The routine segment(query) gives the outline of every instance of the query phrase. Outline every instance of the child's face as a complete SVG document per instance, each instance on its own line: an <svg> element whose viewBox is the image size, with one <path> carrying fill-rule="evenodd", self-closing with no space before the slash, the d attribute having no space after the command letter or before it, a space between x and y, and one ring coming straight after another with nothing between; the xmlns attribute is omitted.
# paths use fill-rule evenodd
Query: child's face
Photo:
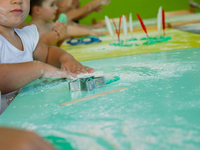
<svg viewBox="0 0 200 150"><path fill-rule="evenodd" d="M73 4L73 0L63 0L64 6L67 10L71 8L72 8Z"/></svg>
<svg viewBox="0 0 200 150"><path fill-rule="evenodd" d="M29 12L30 6L30 0L0 0L0 24L1 26L10 27L15 27L17 26L25 20Z"/></svg>
<svg viewBox="0 0 200 150"><path fill-rule="evenodd" d="M53 20L55 17L57 12L57 8L58 9L56 4L56 0L45 0L42 5L41 9L41 13L43 14L40 14L44 17L42 18L48 21L49 20Z"/></svg>
<svg viewBox="0 0 200 150"><path fill-rule="evenodd" d="M73 0L73 7L76 9L80 7L80 0Z"/></svg>

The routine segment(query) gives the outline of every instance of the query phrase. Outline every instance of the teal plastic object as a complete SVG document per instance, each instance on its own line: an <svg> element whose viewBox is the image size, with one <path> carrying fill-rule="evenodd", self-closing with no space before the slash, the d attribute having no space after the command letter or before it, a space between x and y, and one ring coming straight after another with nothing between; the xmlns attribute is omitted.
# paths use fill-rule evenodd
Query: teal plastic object
<svg viewBox="0 0 200 150"><path fill-rule="evenodd" d="M64 22L62 23L67 23L67 15L63 13L61 14L60 15L58 21L59 23Z"/></svg>
<svg viewBox="0 0 200 150"><path fill-rule="evenodd" d="M106 84L109 84L116 81L120 80L120 77L119 76L115 76L113 79L106 81Z"/></svg>

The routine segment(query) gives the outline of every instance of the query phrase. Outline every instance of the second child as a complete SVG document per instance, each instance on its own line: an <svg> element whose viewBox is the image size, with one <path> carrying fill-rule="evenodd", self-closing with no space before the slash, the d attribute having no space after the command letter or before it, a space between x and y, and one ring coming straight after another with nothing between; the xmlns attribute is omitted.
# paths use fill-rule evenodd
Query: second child
<svg viewBox="0 0 200 150"><path fill-rule="evenodd" d="M59 47L65 39L72 37L78 37L91 35L92 36L98 36L101 34L97 32L96 32L80 27L72 25L68 25L64 23L52 22L53 19L55 19L57 11L57 9L56 0L34 0L30 1L30 13L29 13L32 17L32 19L29 24L34 24L37 26L40 37L40 42L41 42L48 45L53 45L57 44Z"/></svg>

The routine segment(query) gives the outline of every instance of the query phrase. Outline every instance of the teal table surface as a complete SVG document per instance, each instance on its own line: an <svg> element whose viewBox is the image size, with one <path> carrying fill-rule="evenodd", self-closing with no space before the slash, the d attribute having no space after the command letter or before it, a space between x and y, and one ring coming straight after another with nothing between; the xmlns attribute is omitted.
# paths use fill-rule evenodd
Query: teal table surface
<svg viewBox="0 0 200 150"><path fill-rule="evenodd" d="M27 129L36 132L46 140L53 144L59 150L75 149L82 150L154 150L177 149L186 150L200 150L200 48L189 49L163 52L128 56L87 61L81 63L95 68L97 72L103 72L107 79L117 76L121 78L119 81L110 84L105 87L93 90L89 93L84 91L74 92L67 92L66 82L60 81L56 82L46 83L37 80L26 86L13 101L0 117L0 125ZM59 104L97 93L103 92L123 87L126 87L126 90L70 105L68 106L59 106Z"/></svg>

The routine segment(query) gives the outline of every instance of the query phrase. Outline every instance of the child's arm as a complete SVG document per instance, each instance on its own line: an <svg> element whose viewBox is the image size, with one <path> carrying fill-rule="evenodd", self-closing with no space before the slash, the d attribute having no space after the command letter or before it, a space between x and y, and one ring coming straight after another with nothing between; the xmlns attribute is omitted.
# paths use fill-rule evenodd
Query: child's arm
<svg viewBox="0 0 200 150"><path fill-rule="evenodd" d="M44 43L44 44L53 46L54 45L59 41L59 37L56 31L51 31L49 32L48 32L44 34L40 35L40 37L39 42Z"/></svg>
<svg viewBox="0 0 200 150"><path fill-rule="evenodd" d="M100 6L97 7L93 9L92 9L86 13L81 15L81 16L76 19L72 19L75 21L81 20L82 19L89 15L90 13L94 12L98 12L99 13L103 11L103 8ZM71 10L67 13L71 13L69 12L73 10Z"/></svg>
<svg viewBox="0 0 200 150"><path fill-rule="evenodd" d="M56 22L55 26L55 30L53 31L48 32L44 34L40 35L40 40L39 40L40 42L45 44L48 45L52 46L58 43L58 42L63 40L67 36L66 32L67 34L67 25L64 23L60 23Z"/></svg>
<svg viewBox="0 0 200 150"><path fill-rule="evenodd" d="M68 78L72 76L75 77L75 75L73 74L57 68L48 64L38 61L32 61L30 62L20 63L0 64L0 91L4 94L11 92L23 87L29 83L40 77L54 77L58 76L63 77L68 77Z"/></svg>
<svg viewBox="0 0 200 150"><path fill-rule="evenodd" d="M55 150L54 148L37 135L35 133L27 131L15 129L7 128L2 128L1 126L0 131L0 146L2 150L38 150Z"/></svg>
<svg viewBox="0 0 200 150"><path fill-rule="evenodd" d="M104 23L100 23L89 25L79 24L75 23L76 25L77 26L85 28L92 29L105 28L106 26L106 24Z"/></svg>
<svg viewBox="0 0 200 150"><path fill-rule="evenodd" d="M89 67L85 66L84 66L74 59L74 57L65 51L57 47L53 46L49 46L39 43L35 50L33 54L34 58L34 59L39 60L43 62L45 62L49 64L58 68L63 68L61 69L67 70L71 72L76 74L87 73L93 73L94 71L95 70Z"/></svg>
<svg viewBox="0 0 200 150"><path fill-rule="evenodd" d="M87 4L80 8L76 9L72 9L69 11L65 13L67 15L69 20L79 20L85 17L92 12L95 11L96 8L102 5L106 5L109 4L110 0L94 0L87 3Z"/></svg>
<svg viewBox="0 0 200 150"><path fill-rule="evenodd" d="M81 37L90 35L91 36L97 36L104 35L104 33L102 32L97 32L81 27L80 27L74 24L70 25L68 25L67 31L67 35L73 37Z"/></svg>

